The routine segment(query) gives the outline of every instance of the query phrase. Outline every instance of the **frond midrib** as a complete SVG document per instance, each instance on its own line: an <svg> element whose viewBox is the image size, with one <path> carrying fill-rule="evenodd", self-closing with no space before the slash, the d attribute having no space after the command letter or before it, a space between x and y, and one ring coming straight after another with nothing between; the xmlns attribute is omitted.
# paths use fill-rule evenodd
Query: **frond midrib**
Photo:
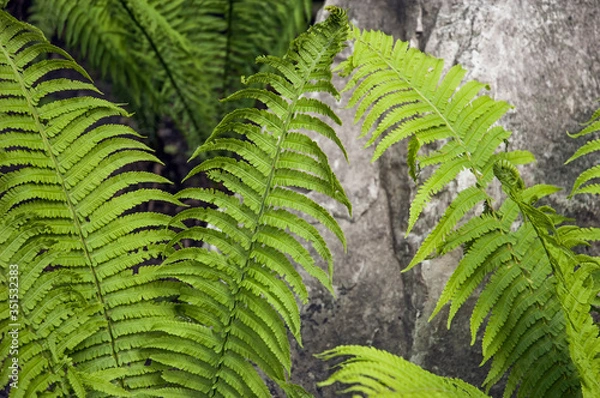
<svg viewBox="0 0 600 398"><path fill-rule="evenodd" d="M10 65L22 91L34 120L39 133L43 141L46 153L51 159L54 166L54 170L60 182L62 190L65 196L67 205L71 214L78 237L81 243L85 258L93 277L97 296L102 305L104 319L106 320L108 333L110 337L111 353L116 365L120 365L115 345L115 339L103 295L100 286L100 281L93 266L93 262L90 251L87 245L84 233L73 202L69 194L64 177L60 171L59 162L52 150L52 147L48 139L43 123L41 123L39 114L33 100L18 68L4 46L0 46L7 61Z"/></svg>

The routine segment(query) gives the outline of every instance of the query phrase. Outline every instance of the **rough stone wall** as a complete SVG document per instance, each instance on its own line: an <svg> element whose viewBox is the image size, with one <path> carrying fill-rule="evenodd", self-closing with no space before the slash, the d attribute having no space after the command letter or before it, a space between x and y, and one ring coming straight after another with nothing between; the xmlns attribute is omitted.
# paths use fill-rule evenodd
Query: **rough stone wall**
<svg viewBox="0 0 600 398"><path fill-rule="evenodd" d="M353 125L353 111L344 109L345 99L339 104L327 99L345 123L338 131L348 151L351 163L347 165L338 149L322 141L354 207L352 218L334 204L330 204L347 236L349 250L345 254L340 246L335 248L335 298L315 284L310 286L311 302L302 311L304 348L296 347L294 354L294 380L321 397L335 396L333 389L319 390L314 385L329 375L328 365L315 359L312 355L341 344L371 345L398 354L439 374L460 377L479 386L488 369L479 367L481 356L478 342L471 348L468 328L469 304L457 314L450 332L446 328L446 312L427 322L445 283L460 258L460 253L423 264L406 273L399 273L408 263L459 187L454 184L434 200L413 232L405 239L409 202L414 193L414 185L407 175L404 145L397 145L375 164L370 163L372 149L363 150L363 141L358 141L359 128ZM596 0L432 0L330 0L325 3L346 8L353 23L362 28L379 29L446 60L447 68L458 61L469 70L468 77L492 84L492 97L509 101L516 108L501 120L513 133L513 146L533 151L538 160L536 165L527 170L527 183L552 183L569 189L574 178L586 165L584 161L567 168L562 164L582 142L568 139L564 131L577 131L597 105L594 100L600 98L600 3ZM563 195L552 201L560 210L576 216L582 223L598 225L599 202L590 197L567 203ZM343 88L344 80L336 78L336 87ZM500 385L490 393L497 396L501 391ZM348 48L340 57L340 61L349 55Z"/></svg>

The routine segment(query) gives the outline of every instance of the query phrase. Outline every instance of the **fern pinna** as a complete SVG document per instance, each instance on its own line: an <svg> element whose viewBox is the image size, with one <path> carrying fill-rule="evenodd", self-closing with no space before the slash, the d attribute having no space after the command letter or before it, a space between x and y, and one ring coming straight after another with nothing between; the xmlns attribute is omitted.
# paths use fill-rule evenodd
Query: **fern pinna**
<svg viewBox="0 0 600 398"><path fill-rule="evenodd" d="M472 185L459 193L420 247L405 271L431 256L440 256L462 246L465 254L444 289L432 317L450 302L449 325L458 310L481 284L483 289L471 317L472 344L481 325L488 318L483 339L484 362L493 361L484 385L489 388L507 374L508 378L504 394L508 397L518 390L518 396L578 396L587 382L595 388L589 373L582 372L581 361L592 358L582 350L587 349L573 339L577 334L590 336L589 301L594 289L582 289L590 283L589 275L595 260L577 257L570 249L576 244L585 244L584 234L579 231L577 241L571 240L572 245L557 244L562 253L570 253L572 274L577 260L585 261L586 270L568 284L560 274L548 242L550 236L558 242L563 241L545 230L565 220L559 218L531 217L549 210L532 210L536 201L560 189L540 184L526 189L514 166L534 161L533 155L525 151L508 151L506 147L510 133L496 123L510 107L507 103L478 95L485 85L473 80L460 86L466 71L459 65L454 66L443 77L443 61L426 55L382 33L354 30L354 53L339 68L352 76L345 90L353 90L348 106L356 106L356 122L363 118L362 133L369 136L368 145L377 143L373 159L380 157L390 146L408 138L408 170L415 181L419 182L421 168L430 175L422 181L411 204L407 235L433 196L464 172L471 173ZM514 192L498 205L487 189L498 178L508 192ZM581 298L586 299L577 311L578 321L571 318L569 312ZM575 287L575 293L564 293L566 287ZM349 354L336 351L329 356ZM563 227L577 232L577 226Z"/></svg>
<svg viewBox="0 0 600 398"><path fill-rule="evenodd" d="M189 173L189 177L202 173L216 183L222 184L231 194L208 189L187 188L178 194L178 200L192 199L204 202L207 206L185 209L173 219L177 222L190 223L205 222L207 226L191 226L180 231L172 242L175 247L161 267L165 276L173 276L185 284L178 298L180 315L189 323L170 329L173 337L172 353L153 355L152 360L167 367L161 376L173 385L162 391L165 396L194 396L194 390L210 397L266 397L269 391L255 365L289 395L294 396L302 390L288 382L291 362L286 326L300 343L300 316L294 293L305 303L308 294L295 263L331 290L332 255L324 239L311 220L321 223L345 244L344 236L338 224L326 209L302 193L302 189L320 192L351 208L344 191L329 165L327 157L307 132L331 139L344 149L334 130L317 116L321 114L338 123L338 118L328 106L309 95L314 92L337 93L331 82L330 65L347 37L347 17L341 9L333 8L327 21L314 26L295 40L283 58L271 56L260 57L258 61L270 67L271 71L257 73L245 79L246 84L268 84L272 89L247 88L232 95L227 100L251 98L265 103L266 109L238 109L226 115L206 142L193 155L216 152ZM327 272L317 265L317 254L330 266ZM302 242L310 243L316 254L314 258ZM199 247L189 242L204 242L209 247ZM218 155L231 152L232 156Z"/></svg>
<svg viewBox="0 0 600 398"><path fill-rule="evenodd" d="M152 278L134 275L137 267L160 255L162 245L174 236L167 228L170 218L164 214L129 211L152 200L180 203L166 192L147 186L168 183L163 177L144 172L117 172L133 162L158 162L146 146L134 138L138 135L128 126L109 122L126 114L123 109L103 99L90 96L73 96L73 92L98 92L83 69L65 52L47 42L39 31L0 11L0 215L0 342L1 386L11 382L10 397L57 396L127 396L126 390L150 384L158 371L152 366L147 366L148 348L140 345L146 340L157 336L152 327L160 318L175 316L175 308L168 302L152 302L153 297L173 295L174 284L153 282ZM59 70L81 78L56 77ZM18 363L18 381L11 369L14 360Z"/></svg>
<svg viewBox="0 0 600 398"><path fill-rule="evenodd" d="M161 116L169 116L182 131L190 147L194 148L205 139L223 114L215 99L240 88L240 76L255 72L254 58L263 53L282 55L291 40L306 27L309 18L310 0L34 0L32 8L32 20L49 35L55 33L63 37L70 47L79 49L87 61L103 75L111 78L119 94L134 105L137 113L146 124Z"/></svg>
<svg viewBox="0 0 600 398"><path fill-rule="evenodd" d="M577 178L572 189L571 196L578 194L590 193L593 194L600 194L600 184L595 180L600 178L600 165L596 165L582 172ZM572 157L567 160L565 164L567 164L589 154L600 151L600 138L596 138L590 140L579 148L573 155ZM594 113L583 130L575 134L569 135L573 138L589 135L600 131L600 109L597 109Z"/></svg>

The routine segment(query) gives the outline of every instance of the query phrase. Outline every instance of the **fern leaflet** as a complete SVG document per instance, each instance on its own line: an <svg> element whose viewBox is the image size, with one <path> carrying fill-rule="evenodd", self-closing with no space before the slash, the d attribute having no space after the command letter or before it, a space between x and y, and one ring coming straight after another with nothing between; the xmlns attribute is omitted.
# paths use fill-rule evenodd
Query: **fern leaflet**
<svg viewBox="0 0 600 398"><path fill-rule="evenodd" d="M576 178L570 197L571 197L577 194L589 193L594 194L600 194L600 184L590 182L600 177L600 167L596 165L584 171ZM594 152L600 151L600 139L594 139L589 141L578 149L565 163L565 165L577 159ZM600 109L598 109L586 124L586 127L578 133L569 136L575 138L591 134L600 131Z"/></svg>

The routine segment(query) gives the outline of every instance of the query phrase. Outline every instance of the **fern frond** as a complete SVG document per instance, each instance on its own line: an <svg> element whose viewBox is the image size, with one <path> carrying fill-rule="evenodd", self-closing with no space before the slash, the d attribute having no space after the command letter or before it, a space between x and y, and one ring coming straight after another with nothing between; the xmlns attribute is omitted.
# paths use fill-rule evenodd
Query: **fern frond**
<svg viewBox="0 0 600 398"><path fill-rule="evenodd" d="M568 219L558 215L550 206L534 207L533 203L538 195L527 195L515 170L507 165L497 164L495 173L501 181L505 190L518 206L526 221L523 227L533 230L536 240L529 250L535 250L536 256L530 254L522 260L528 275L521 291L518 282L512 281L506 289L511 302L511 317L503 316L505 320L500 329L494 328L498 335L484 336L484 356L486 345L492 354L497 351L488 379L499 379L513 360L515 362L504 395L512 394L520 383L519 394L555 394L559 395L583 393L585 397L597 396L600 391L598 376L600 368L600 333L590 314L591 304L600 293L591 276L600 269L598 259L574 253L571 248L580 245L587 245L596 238L592 232L587 238L583 230L573 225L558 226ZM543 328L549 328L554 339L542 344L544 333ZM543 356L543 366L534 372L525 370L538 361ZM508 337L499 331L507 328L512 331ZM492 315L488 324L498 324ZM526 375L525 380L519 380L518 373ZM576 369L576 376L566 369ZM568 353L564 352L563 346L568 346Z"/></svg>
<svg viewBox="0 0 600 398"><path fill-rule="evenodd" d="M584 397L593 397L600 394L600 382L598 378L600 374L600 330L590 314L592 304L597 298L600 293L600 289L594 280L594 275L600 271L600 259L578 254L571 249L582 244L588 247L590 242L598 239L593 232L586 236L590 230L582 230L573 224L556 228L563 218L556 215L553 209L546 207L535 208L524 201L519 204L524 214L531 223L543 246L545 254L549 261L556 281L553 292L562 309L569 349L570 359L577 370L581 381L581 390ZM543 381L548 383L547 378Z"/></svg>
<svg viewBox="0 0 600 398"><path fill-rule="evenodd" d="M485 384L488 389L508 373L508 382L504 395L511 396L518 388L518 396L559 396L581 394L579 366L588 366L592 356L579 360L588 365L578 364L570 344L574 332L569 331L569 315L564 310L566 303L557 292L557 286L565 286L564 278L547 248L548 235L555 239L558 226L566 220L547 207L536 208L533 204L539 199L557 191L556 187L540 185L527 189L515 166L534 161L532 154L523 151L499 152L511 133L494 124L510 109L508 104L478 94L486 85L473 81L460 85L466 71L460 66L454 66L442 77L443 61L424 54L380 32L370 32L354 29L354 54L339 68L351 78L345 90L353 90L348 106L357 106L357 120L363 118L362 135L370 135L367 145L378 143L372 159L377 160L390 146L409 138L408 165L411 176L416 180L418 171L431 169L426 180L420 184L411 206L407 234L412 229L426 205L465 169L473 176L474 183L460 192L416 253L406 271L432 255L440 256L463 245L464 255L445 287L432 316L436 315L446 304L450 304L448 327L459 309L482 283L483 289L471 318L472 342L484 320L488 318L483 341L484 362L491 359L492 365ZM499 179L508 198L498 207L486 188L494 179ZM577 333L588 335L593 332L581 323ZM585 240L580 233L569 237L574 244ZM541 361L545 365L532 368L533 364ZM583 307L578 313L590 315ZM587 290L586 298L593 294ZM592 150L586 147L581 153Z"/></svg>
<svg viewBox="0 0 600 398"><path fill-rule="evenodd" d="M471 344L475 342L478 329L489 316L482 343L484 362L492 359L492 365L484 384L488 389L508 373L508 380L504 396L511 396L518 389L518 396L559 396L577 394L580 388L578 375L569 354L565 315L555 291L556 279L552 276L553 270L541 238L531 223L525 223L514 231L514 224L518 221L520 203L508 198L498 210L472 218L462 226L448 235L438 254L443 254L461 245L465 245L465 254L446 285L432 316L438 313L445 304L451 302L448 320L448 326L459 309L482 283L484 288L478 298L471 317ZM520 192L520 199L527 203L555 192L557 188L548 186L536 186ZM554 372L552 382L548 384L547 373L550 369ZM539 362L543 362L543 366L533 366ZM575 242L579 235L572 235Z"/></svg>
<svg viewBox="0 0 600 398"><path fill-rule="evenodd" d="M171 333L205 354L178 351L175 356L152 356L153 361L177 370L162 373L166 381L183 393L200 392L207 396L233 396L256 397L268 396L269 392L255 366L292 396L300 390L288 382L291 362L287 330L300 342L300 314L294 293L305 303L309 295L296 266L315 278L332 291L332 254L321 233L311 221L316 220L327 228L345 244L343 233L333 217L310 197L298 192L298 188L319 192L334 199L350 208L350 204L324 153L306 131L326 136L343 148L333 129L312 115L329 115L335 121L340 121L326 104L306 96L315 87L332 87L330 83L333 58L341 49L347 36L347 16L341 9L332 8L328 19L297 38L283 58L272 56L258 58L273 71L250 76L246 81L270 83L276 92L251 87L232 95L229 100L250 98L265 103L266 109L238 109L226 115L206 142L195 151L194 156L212 152L233 154L210 157L192 170L188 177L204 172L214 182L222 184L233 196L206 189L187 189L178 194L179 199L195 199L204 202L207 207L186 209L174 218L175 222L201 224L207 226L184 228L171 243L183 247L185 241L200 242L213 247L190 247L172 251L160 271L164 276L171 275L187 285L178 297L180 312L201 334L181 333L175 328ZM316 255L312 255L303 242L313 247ZM319 264L318 257L328 266L326 271Z"/></svg>
<svg viewBox="0 0 600 398"><path fill-rule="evenodd" d="M304 0L268 1L252 0L234 0L232 1L220 1L223 5L227 33L224 44L224 55L221 78L222 93L239 88L239 76L248 76L257 71L250 61L260 54L271 54L279 56L285 54L290 43L298 33L305 30L310 19L310 1Z"/></svg>
<svg viewBox="0 0 600 398"><path fill-rule="evenodd" d="M201 19L210 18L211 6L204 8L198 4L185 1L168 2L153 0L111 0L100 2L90 0L82 1L69 0L35 2L32 19L38 24L47 26L48 33L55 31L63 36L70 47L79 47L92 66L100 70L103 76L111 77L119 92L134 105L137 112L149 122L152 114L171 116L178 123L191 145L199 144L204 123L214 123L216 110L211 104L213 83L208 80L202 55L193 40L202 40L200 33L191 29L189 22L184 19L194 13ZM208 25L217 28L213 22Z"/></svg>
<svg viewBox="0 0 600 398"><path fill-rule="evenodd" d="M5 104L0 110L0 163L3 173L0 178L0 266L2 272L0 301L3 309L0 313L2 385L9 379L9 363L17 358L20 369L18 387L10 390L13 397L48 396L130 396L130 377L158 372L154 366L145 366L150 352L144 344L147 338L157 336L152 325L176 314L172 304L153 300L177 294L172 284L159 285L155 280L136 274L138 267L160 256L163 245L174 236L167 228L171 218L163 214L134 211L136 207L154 200L181 203L165 192L140 186L169 183L166 179L143 172L119 172L120 168L139 161L159 161L135 138L140 136L127 126L112 124L110 118L126 116L125 110L101 98L72 96L75 90L97 90L88 82L89 76L67 53L51 45L36 28L19 22L4 12L0 12L0 96ZM52 71L69 71L81 80L57 79ZM9 332L18 331L14 352ZM15 312L5 312L13 304ZM53 58L43 60L48 53Z"/></svg>
<svg viewBox="0 0 600 398"><path fill-rule="evenodd" d="M600 194L600 184L589 182L600 178L600 166L596 165L582 172L576 179L569 197L573 197L574 195L587 193L594 194ZM594 152L600 151L600 139L592 139L579 148L565 163L566 164ZM578 133L568 136L575 138L595 133L600 131L600 109L595 112L587 123L585 128Z"/></svg>
<svg viewBox="0 0 600 398"><path fill-rule="evenodd" d="M590 314L591 305L600 293L600 289L594 283L594 274L600 270L600 263L598 259L584 258L562 248L555 255L556 264L561 265L565 283L557 286L557 292L562 304L567 318L566 327L569 345L569 350L571 358L578 371L581 381L582 392L584 397L594 397L600 395L600 381L598 377L600 373L600 331L597 324Z"/></svg>
<svg viewBox="0 0 600 398"><path fill-rule="evenodd" d="M533 225L528 222L513 230L522 204L514 197L506 200L501 207L490 215L484 214L470 220L450 236L451 249L461 243L467 245L465 255L446 286L436 309L437 313L445 303L452 301L448 323L460 307L483 281L483 289L478 298L471 317L472 345L480 327L489 315L482 343L484 362L492 359L492 365L484 384L488 389L508 373L508 380L503 396L510 396L518 389L518 396L558 396L578 394L580 388L578 376L568 351L565 315L555 291L556 280L553 276L553 269L542 240ZM528 203L555 192L557 188L548 186L536 186L519 192L519 200ZM552 383L547 383L549 370L554 370ZM543 361L543 366L532 365Z"/></svg>
<svg viewBox="0 0 600 398"><path fill-rule="evenodd" d="M340 357L346 357L351 356L336 366L340 368L325 381L318 383L321 387L332 385L337 382L350 385L340 393L358 393L365 397L398 397L402 396L421 397L488 397L475 387L459 379L437 376L402 358L372 347L350 346L339 346L334 349L318 354L319 359L328 360Z"/></svg>
<svg viewBox="0 0 600 398"><path fill-rule="evenodd" d="M256 67L252 62L256 56L263 53L282 54L295 36L306 28L310 16L306 12L310 1L202 0L108 0L100 2L93 0L37 0L33 7L33 21L46 29L48 33L56 32L66 39L69 46L79 48L91 65L113 80L119 92L135 106L135 111L149 123L157 116L171 116L184 134L190 147L196 147L206 138L223 113L215 100L240 87L240 77L257 71Z"/></svg>
<svg viewBox="0 0 600 398"><path fill-rule="evenodd" d="M375 161L392 145L404 139L410 138L408 163L411 176L416 179L418 172L432 166L436 167L419 187L415 198L411 205L407 235L412 229L427 203L465 169L474 176L475 185L459 196L428 238L406 270L410 269L438 248L466 214L483 202L489 206L493 201L486 191L486 187L493 180L493 164L507 154L497 153L499 147L510 136L510 132L494 125L510 107L507 103L476 95L486 86L481 83L472 81L459 86L466 72L459 64L450 69L446 76L442 77L443 61L429 56L409 47L407 43L398 41L380 32L354 30L355 49L352 56L339 67L347 74L352 74L345 90L353 90L348 106L357 106L356 121L363 117L362 134L371 136L366 145L378 142L373 157ZM429 149L434 142L441 147L436 150Z"/></svg>

